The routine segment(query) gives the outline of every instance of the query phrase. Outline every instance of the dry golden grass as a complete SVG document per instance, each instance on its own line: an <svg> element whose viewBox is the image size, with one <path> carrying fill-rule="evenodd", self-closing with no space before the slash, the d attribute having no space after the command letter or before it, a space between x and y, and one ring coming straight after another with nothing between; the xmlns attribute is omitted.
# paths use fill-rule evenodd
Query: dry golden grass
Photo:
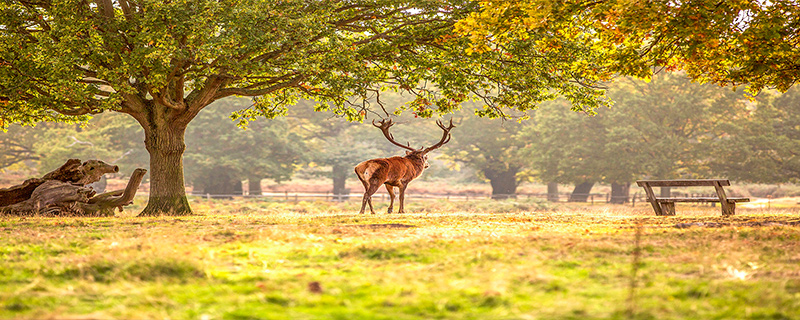
<svg viewBox="0 0 800 320"><path fill-rule="evenodd" d="M198 215L189 217L43 218L3 217L0 223L0 318L83 318L274 319L299 318L322 319L475 319L701 319L795 319L800 306L800 219L796 211L739 208L736 217L720 218L719 208L679 205L677 217L654 217L649 206L567 205L552 206L540 203L486 202L466 205L438 202L412 203L409 214L356 215L355 204L303 203L268 203L252 201L197 201L193 205ZM504 214L475 208L497 207Z"/></svg>

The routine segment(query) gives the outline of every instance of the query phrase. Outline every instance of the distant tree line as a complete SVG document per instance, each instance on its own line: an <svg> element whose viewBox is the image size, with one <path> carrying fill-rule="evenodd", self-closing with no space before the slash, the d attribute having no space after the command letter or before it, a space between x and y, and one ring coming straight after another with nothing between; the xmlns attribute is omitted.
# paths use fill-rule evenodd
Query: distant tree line
<svg viewBox="0 0 800 320"><path fill-rule="evenodd" d="M555 196L559 184L574 185L570 201L585 201L595 184L606 184L612 187L611 201L619 203L627 202L631 183L638 179L725 177L745 182L772 183L796 182L800 176L800 93L796 87L781 95L765 90L755 97L727 88L692 82L680 73L660 73L649 82L627 79L610 84L608 95L616 102L611 108L597 108L595 114L570 111L566 100L544 103L525 120L509 119L505 121L474 117L470 113L480 112L479 104L468 105L453 115L458 123L451 142L439 151L439 158L454 167L467 167L492 186L493 199L513 198L520 183L533 180L548 184L548 192ZM286 116L264 121L237 122L223 119L253 103L250 98L227 98L211 104L187 129L184 159L186 180L198 194L261 194L261 180L288 181L300 169L313 167L319 176L329 179L334 196L350 193L346 183L355 164L366 159L401 154L400 150L386 142L377 129L365 123L353 123L326 113L313 112L312 103L303 101ZM46 172L69 158L96 158L126 167L147 167L148 156L141 143L144 133L133 120L114 114L101 114L83 125L44 123L36 127L10 126L8 132L0 134L0 168L32 166ZM397 140L421 146L437 139L432 120L416 119L413 114L403 113L394 133ZM386 94L383 103L398 106L404 103L402 95ZM248 189L242 189L243 181L247 181Z"/></svg>

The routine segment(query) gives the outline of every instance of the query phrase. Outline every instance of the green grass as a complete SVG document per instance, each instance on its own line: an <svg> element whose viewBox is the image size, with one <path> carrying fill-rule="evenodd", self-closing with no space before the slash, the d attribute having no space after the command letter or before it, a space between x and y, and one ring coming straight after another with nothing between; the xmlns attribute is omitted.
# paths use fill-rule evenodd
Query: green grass
<svg viewBox="0 0 800 320"><path fill-rule="evenodd" d="M694 206L678 207L678 217L654 217L649 207L549 205L533 201L462 203L412 201L409 214L356 215L355 204L197 201L192 204L199 215L188 217L39 218L0 217L0 319L79 318L260 319L797 319L800 308L800 226L796 212L739 209L737 217L720 218L718 208ZM634 252L639 252L639 264L634 264ZM693 224L687 228L674 227L680 223ZM637 246L637 227L641 235Z"/></svg>

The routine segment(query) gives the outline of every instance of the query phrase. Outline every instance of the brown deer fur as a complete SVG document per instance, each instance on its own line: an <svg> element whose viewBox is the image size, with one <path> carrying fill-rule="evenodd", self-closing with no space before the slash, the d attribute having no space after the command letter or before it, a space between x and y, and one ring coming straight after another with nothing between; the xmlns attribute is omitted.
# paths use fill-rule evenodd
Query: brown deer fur
<svg viewBox="0 0 800 320"><path fill-rule="evenodd" d="M414 149L395 142L388 130L392 124L391 120L381 120L380 125L372 124L382 130L386 138L394 144L408 150L405 156L398 156L387 158L372 159L359 163L355 168L355 172L365 188L360 214L364 214L367 203L371 213L375 214L372 203L371 197L381 185L385 185L391 199L387 212L392 213L395 196L394 187L399 188L399 213L404 213L404 194L409 183L414 179L420 176L424 169L428 168L427 153L440 147L449 141L450 137L449 131L454 127L451 120L448 127L437 121L438 126L444 131L441 141L433 146L423 149Z"/></svg>

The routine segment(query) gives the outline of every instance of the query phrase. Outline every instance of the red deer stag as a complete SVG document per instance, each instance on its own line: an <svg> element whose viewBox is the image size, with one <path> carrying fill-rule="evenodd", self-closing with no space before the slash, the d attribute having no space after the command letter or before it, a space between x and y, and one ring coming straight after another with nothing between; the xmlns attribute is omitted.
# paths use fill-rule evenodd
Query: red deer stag
<svg viewBox="0 0 800 320"><path fill-rule="evenodd" d="M359 163L355 168L355 172L365 189L359 214L363 214L368 203L372 214L375 214L371 200L372 196L382 184L385 185L391 199L388 209L388 213L392 213L395 196L394 187L399 188L399 213L404 213L404 195L406 188L411 181L421 175L424 169L428 167L427 154L450 141L450 130L455 127L451 120L447 128L441 121L437 121L437 125L443 130L443 135L440 141L431 147L416 149L396 142L388 130L394 123L389 119L383 119L377 125L373 119L373 125L381 130L388 141L407 150L405 156L398 156L387 158L372 159Z"/></svg>

